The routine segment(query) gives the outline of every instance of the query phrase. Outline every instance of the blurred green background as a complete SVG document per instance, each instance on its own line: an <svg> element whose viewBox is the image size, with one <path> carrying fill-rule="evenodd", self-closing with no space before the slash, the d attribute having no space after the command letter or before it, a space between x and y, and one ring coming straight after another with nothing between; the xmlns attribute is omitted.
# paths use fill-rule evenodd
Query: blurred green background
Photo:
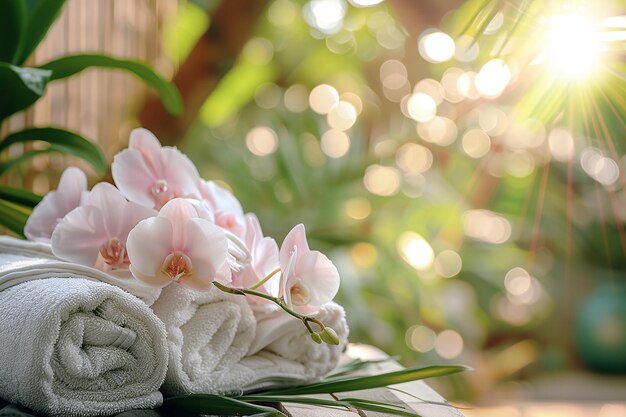
<svg viewBox="0 0 626 417"><path fill-rule="evenodd" d="M477 371L441 383L450 398L475 399L497 389L515 389L521 382L557 371L588 370L626 373L626 235L623 224L626 214L624 139L626 18L620 1L482 1L343 0L199 1L174 2L151 40L165 52L155 66L173 73L187 109L180 120L166 116L157 98L140 99L130 110L140 116L118 128L121 137L138 123L152 130L165 143L177 145L194 160L202 175L230 188L248 211L257 213L265 232L279 242L296 223L305 223L312 247L328 254L340 269L342 284L338 300L347 309L352 341L374 344L408 365L448 362L469 364Z"/></svg>

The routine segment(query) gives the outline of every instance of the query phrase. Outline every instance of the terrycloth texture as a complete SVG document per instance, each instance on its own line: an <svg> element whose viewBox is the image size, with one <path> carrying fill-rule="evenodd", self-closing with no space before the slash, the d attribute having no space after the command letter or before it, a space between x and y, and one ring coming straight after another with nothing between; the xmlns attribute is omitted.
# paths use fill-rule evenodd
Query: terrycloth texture
<svg viewBox="0 0 626 417"><path fill-rule="evenodd" d="M315 316L328 326L332 327L339 337L340 342L338 346L323 343L319 345L312 341L308 332L301 321L287 315L281 310L275 310L271 312L257 313L257 336L251 345L247 357L240 363L252 369L256 369L257 384L249 384L246 390L263 387L288 383L308 383L320 380L337 366L342 352L346 346L349 331L345 317L345 311L340 305L331 302L322 307ZM312 323L313 329L317 327ZM268 362L274 362L271 366Z"/></svg>
<svg viewBox="0 0 626 417"><path fill-rule="evenodd" d="M0 291L27 281L55 277L80 278L104 282L119 287L140 298L148 305L152 304L160 294L160 289L153 287L134 279L128 271L105 273L93 268L64 261L55 257L49 244L40 242L25 241L7 236L0 236Z"/></svg>
<svg viewBox="0 0 626 417"><path fill-rule="evenodd" d="M0 397L50 415L61 416L105 416L136 408L151 408L162 404L162 396L158 389L165 378L167 359L166 336L164 326L144 303L121 289L104 283L75 278L49 278L24 282L0 292Z"/></svg>
<svg viewBox="0 0 626 417"><path fill-rule="evenodd" d="M224 293L215 288L204 292L190 290L175 283L164 288L159 298L152 306L155 313L166 324L169 359L167 374L162 390L169 394L196 393L224 393L239 392L246 383L254 376L254 372L238 363L246 354L255 335L255 318L244 297Z"/></svg>
<svg viewBox="0 0 626 417"><path fill-rule="evenodd" d="M258 324L244 296L223 293L215 288L205 292L194 291L178 285L171 285L163 289L160 297L152 306L155 313L165 323L170 354L167 375L162 391L168 394L199 393L226 394L239 394L264 388L319 381L322 377L335 368L347 341L348 329L343 308L332 302L321 309L318 316L324 323L334 328L340 337L341 343L337 346L315 344L300 321L275 308L265 312Z"/></svg>

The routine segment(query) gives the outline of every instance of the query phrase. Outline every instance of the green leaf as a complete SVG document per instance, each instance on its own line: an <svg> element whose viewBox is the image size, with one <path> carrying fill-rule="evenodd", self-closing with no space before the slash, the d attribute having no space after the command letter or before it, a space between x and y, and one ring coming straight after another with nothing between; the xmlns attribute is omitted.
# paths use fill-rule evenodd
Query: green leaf
<svg viewBox="0 0 626 417"><path fill-rule="evenodd" d="M325 393L335 393L383 387L396 384L417 380L454 374L468 370L468 367L456 365L450 365L448 366L433 366L422 368L411 368L377 375L365 376L346 377L304 386L267 391L263 394L288 395L316 394Z"/></svg>
<svg viewBox="0 0 626 417"><path fill-rule="evenodd" d="M32 208L34 207L41 201L42 197L29 191L25 189L14 188L0 185L0 199L8 201L17 204Z"/></svg>
<svg viewBox="0 0 626 417"><path fill-rule="evenodd" d="M263 416L270 417L285 417L285 415L277 410L270 407L252 404L232 398L223 396L208 394L194 394L190 395L178 396L165 399L163 406L174 408L179 411L189 412L202 414L229 415L238 416L249 415L252 413Z"/></svg>
<svg viewBox="0 0 626 417"><path fill-rule="evenodd" d="M0 94L0 121L13 114L30 106L36 101L45 93L46 85L50 78L52 73L48 70L36 68L22 68L4 62L0 62L0 85L2 85L2 94Z"/></svg>
<svg viewBox="0 0 626 417"><path fill-rule="evenodd" d="M13 62L15 56L18 52L22 35L23 35L26 21L26 9L24 1L20 0L5 0L2 5L2 13L0 13L0 61L9 62Z"/></svg>
<svg viewBox="0 0 626 417"><path fill-rule="evenodd" d="M70 131L51 127L38 127L25 129L21 131L13 133L6 137L0 144L0 152L6 149L13 144L33 141L38 140L46 142L50 145L47 149L33 151L19 157L17 162L8 162L5 170L24 160L45 152L59 152L70 155L76 156L90 163L99 175L105 175L107 168L107 162L99 148L94 144L78 134ZM0 165L0 173L2 173L2 169Z"/></svg>
<svg viewBox="0 0 626 417"><path fill-rule="evenodd" d="M183 103L180 94L174 85L161 77L148 66L140 61L129 59L122 59L100 54L81 54L65 56L40 66L40 68L54 71L50 80L55 80L65 78L71 76L91 67L118 69L128 71L140 78L159 93L165 108L172 114L176 116L182 114L183 108Z"/></svg>
<svg viewBox="0 0 626 417"><path fill-rule="evenodd" d="M21 237L24 237L23 230L29 215L27 210L4 200L0 200L0 225L4 226Z"/></svg>
<svg viewBox="0 0 626 417"><path fill-rule="evenodd" d="M26 24L23 38L17 55L13 62L21 65L29 57L45 36L52 25L57 18L66 0L29 0L25 2L27 14L26 19Z"/></svg>
<svg viewBox="0 0 626 417"><path fill-rule="evenodd" d="M376 360L366 360L356 359L336 368L333 372L325 377L328 378L334 378L344 376L351 373L375 364L385 363L391 360L396 360L395 356L387 358Z"/></svg>

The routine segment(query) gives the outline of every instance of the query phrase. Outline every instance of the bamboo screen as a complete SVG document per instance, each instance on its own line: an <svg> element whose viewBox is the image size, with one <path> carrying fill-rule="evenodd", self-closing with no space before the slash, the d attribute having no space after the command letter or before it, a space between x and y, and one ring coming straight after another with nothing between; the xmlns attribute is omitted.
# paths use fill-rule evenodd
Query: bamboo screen
<svg viewBox="0 0 626 417"><path fill-rule="evenodd" d="M68 0L62 13L27 64L32 67L63 55L84 52L99 52L146 61L167 79L174 71L173 64L163 53L161 31L164 20L176 10L177 0ZM98 143L109 161L116 152L125 146L130 130L137 125L134 116L141 105L147 89L129 73L117 71L89 69L67 80L61 80L49 84L45 96L30 109L14 116L1 128L3 135L30 125L63 127L80 133L87 138ZM69 164L78 165L90 175L94 172L82 161L56 154L38 156L31 163L11 172L1 182L30 189L37 193L42 194L55 187L61 172ZM17 156L27 149L16 145L9 150L11 158Z"/></svg>

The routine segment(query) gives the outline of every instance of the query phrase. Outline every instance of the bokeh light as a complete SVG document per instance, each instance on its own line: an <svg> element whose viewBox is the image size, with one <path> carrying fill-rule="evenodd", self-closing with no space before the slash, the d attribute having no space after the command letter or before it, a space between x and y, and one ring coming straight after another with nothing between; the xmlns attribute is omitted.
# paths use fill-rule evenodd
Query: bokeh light
<svg viewBox="0 0 626 417"><path fill-rule="evenodd" d="M511 80L511 72L507 64L502 59L493 59L482 66L475 79L476 88L481 95L488 98L494 98L500 95L508 85Z"/></svg>
<svg viewBox="0 0 626 417"><path fill-rule="evenodd" d="M398 249L402 257L414 268L419 271L423 271L429 269L433 263L435 258L435 255L433 250L429 243L420 235L414 232L404 232L399 238L397 242Z"/></svg>
<svg viewBox="0 0 626 417"><path fill-rule="evenodd" d="M278 139L276 133L270 127L260 126L250 130L246 136L246 145L250 152L258 156L265 156L270 155L276 151L278 147Z"/></svg>
<svg viewBox="0 0 626 417"><path fill-rule="evenodd" d="M350 139L346 133L340 130L331 129L322 135L320 145L323 153L332 158L341 158L350 150Z"/></svg>
<svg viewBox="0 0 626 417"><path fill-rule="evenodd" d="M448 278L454 277L459 274L462 268L462 260L460 256L457 252L448 249L441 252L436 256L434 263L434 269L437 273L443 277Z"/></svg>
<svg viewBox="0 0 626 417"><path fill-rule="evenodd" d="M408 112L411 118L419 122L426 122L432 120L436 116L437 110L437 105L434 99L426 93L414 93L408 100L407 104Z"/></svg>
<svg viewBox="0 0 626 417"><path fill-rule="evenodd" d="M396 194L399 190L401 179L400 174L396 168L392 167L375 164L368 167L366 170L364 178L364 184L367 190L373 194L384 196L390 196Z"/></svg>
<svg viewBox="0 0 626 417"><path fill-rule="evenodd" d="M453 57L455 52L455 44L453 39L445 33L438 31L426 33L419 39L418 48L421 56L426 60L433 63L438 63L446 61Z"/></svg>
<svg viewBox="0 0 626 417"><path fill-rule="evenodd" d="M335 88L326 84L321 84L312 89L309 95L309 104L312 110L319 114L328 114L331 110L339 101L339 94Z"/></svg>
<svg viewBox="0 0 626 417"><path fill-rule="evenodd" d="M491 140L488 134L480 129L470 129L463 135L462 142L462 149L467 155L473 158L480 158L486 155L489 151L491 147Z"/></svg>
<svg viewBox="0 0 626 417"><path fill-rule="evenodd" d="M332 106L327 115L328 124L334 129L344 131L352 127L356 121L357 117L357 112L354 106L350 102L344 101L339 101L334 105Z"/></svg>
<svg viewBox="0 0 626 417"><path fill-rule="evenodd" d="M411 349L421 353L425 353L433 350L435 346L435 342L437 335L433 330L425 326L419 325L414 325L409 328L406 333L406 343Z"/></svg>
<svg viewBox="0 0 626 417"><path fill-rule="evenodd" d="M446 359L452 359L460 355L463 351L464 343L462 336L457 332L451 329L447 329L438 334L436 338L435 345L435 349L438 354L442 357Z"/></svg>
<svg viewBox="0 0 626 417"><path fill-rule="evenodd" d="M463 218L463 227L466 235L474 239L490 243L497 244L507 241L511 236L512 230L510 222L503 217L489 210L481 209L472 209L465 212Z"/></svg>

